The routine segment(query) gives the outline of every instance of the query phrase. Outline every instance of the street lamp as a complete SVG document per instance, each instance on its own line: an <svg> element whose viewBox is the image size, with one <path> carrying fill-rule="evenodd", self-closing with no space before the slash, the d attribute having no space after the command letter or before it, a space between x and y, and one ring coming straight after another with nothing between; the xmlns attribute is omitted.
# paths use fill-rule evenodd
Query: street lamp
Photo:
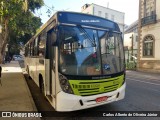
<svg viewBox="0 0 160 120"><path fill-rule="evenodd" d="M133 60L133 56L132 58L133 54L133 33L131 37L130 36L131 42L131 60Z"/></svg>

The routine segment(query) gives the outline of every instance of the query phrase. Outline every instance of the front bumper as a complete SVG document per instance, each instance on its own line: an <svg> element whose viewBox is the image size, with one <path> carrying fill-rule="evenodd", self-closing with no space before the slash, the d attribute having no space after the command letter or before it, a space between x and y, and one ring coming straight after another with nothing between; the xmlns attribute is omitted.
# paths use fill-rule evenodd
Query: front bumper
<svg viewBox="0 0 160 120"><path fill-rule="evenodd" d="M65 93L62 91L57 94L57 98L56 101L57 105L56 107L56 111L72 111L84 109L98 106L110 103L116 101L120 100L124 98L125 94L126 83L124 83L120 88L112 92L105 93L91 96L79 96ZM105 101L98 103L96 102L96 98L102 97L104 96L109 96L109 98Z"/></svg>

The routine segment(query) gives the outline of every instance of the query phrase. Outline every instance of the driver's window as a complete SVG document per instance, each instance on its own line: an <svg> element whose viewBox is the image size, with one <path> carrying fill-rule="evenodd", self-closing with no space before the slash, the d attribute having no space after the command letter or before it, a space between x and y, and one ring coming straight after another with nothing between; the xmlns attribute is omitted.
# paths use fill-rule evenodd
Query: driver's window
<svg viewBox="0 0 160 120"><path fill-rule="evenodd" d="M115 41L115 37L114 36L109 34L109 36L107 40L108 45L107 43L108 46L109 54L115 55L115 48L116 50Z"/></svg>
<svg viewBox="0 0 160 120"><path fill-rule="evenodd" d="M101 54L109 54L108 39L107 41L108 37L108 32L104 31L98 31L99 41L100 39L101 45Z"/></svg>

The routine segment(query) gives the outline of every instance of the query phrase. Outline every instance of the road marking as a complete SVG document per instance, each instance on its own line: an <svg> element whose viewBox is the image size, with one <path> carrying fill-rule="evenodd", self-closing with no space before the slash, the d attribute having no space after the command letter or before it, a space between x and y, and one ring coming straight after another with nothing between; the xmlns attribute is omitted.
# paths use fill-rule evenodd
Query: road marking
<svg viewBox="0 0 160 120"><path fill-rule="evenodd" d="M144 87L147 89L155 92L159 94L160 94L160 90L154 89L147 87L148 88Z"/></svg>
<svg viewBox="0 0 160 120"><path fill-rule="evenodd" d="M160 80L158 79L151 78L147 78L143 77L143 78L143 81L145 79L144 83L145 82L148 82L148 80L150 84L151 83L160 84ZM140 79L142 78L142 77L132 76L126 76L126 78L135 80ZM141 81L142 81L142 80L141 79Z"/></svg>
<svg viewBox="0 0 160 120"><path fill-rule="evenodd" d="M160 79L158 79L158 78L154 76L144 75L135 75L137 76L131 75L125 75L128 77L132 77L136 78L134 77L139 78L143 78L150 79L156 81L160 81Z"/></svg>
<svg viewBox="0 0 160 120"><path fill-rule="evenodd" d="M160 84L159 84L148 82L143 81L139 80L126 78L126 79L136 81L144 83L149 84L160 86Z"/></svg>

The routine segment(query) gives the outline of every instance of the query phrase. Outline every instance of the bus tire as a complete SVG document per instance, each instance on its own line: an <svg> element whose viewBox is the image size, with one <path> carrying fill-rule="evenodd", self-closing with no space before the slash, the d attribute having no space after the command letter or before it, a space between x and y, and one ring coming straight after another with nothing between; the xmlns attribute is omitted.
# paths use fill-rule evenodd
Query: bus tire
<svg viewBox="0 0 160 120"><path fill-rule="evenodd" d="M42 76L40 74L39 79L40 92L44 95L45 95L44 90L44 81Z"/></svg>

